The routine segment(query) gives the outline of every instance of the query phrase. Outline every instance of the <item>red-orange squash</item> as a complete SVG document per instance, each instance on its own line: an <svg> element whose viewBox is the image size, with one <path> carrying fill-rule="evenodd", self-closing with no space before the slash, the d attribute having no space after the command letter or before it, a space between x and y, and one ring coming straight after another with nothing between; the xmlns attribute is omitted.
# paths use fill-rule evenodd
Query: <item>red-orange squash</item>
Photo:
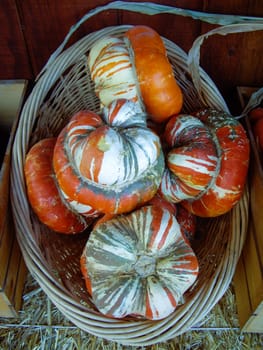
<svg viewBox="0 0 263 350"><path fill-rule="evenodd" d="M170 119L166 126L164 134L164 138L168 146L167 155L167 169L165 170L160 189L167 199L173 202L179 202L185 199L194 198L207 189L212 179L215 177L219 159L218 160L217 149L213 137L207 126L194 116L188 115L179 115Z"/></svg>
<svg viewBox="0 0 263 350"><path fill-rule="evenodd" d="M218 152L220 163L216 177L213 179L204 195L199 199L192 201L184 201L183 204L187 209L197 215L205 217L207 216L214 217L228 212L240 199L242 195L246 181L249 163L250 148L250 144L244 128L240 122L228 114L216 110L206 109L196 114L197 117L207 125L213 132L215 141L218 146Z"/></svg>
<svg viewBox="0 0 263 350"><path fill-rule="evenodd" d="M53 230L61 233L70 234L81 232L88 226L88 221L77 213L71 210L65 202L61 198L54 175L52 164L54 146L56 142L56 138L48 138L40 141L33 146L26 155L24 169L27 188L28 199L32 208L42 223L43 223Z"/></svg>
<svg viewBox="0 0 263 350"><path fill-rule="evenodd" d="M164 44L159 34L154 30L147 26L134 26L125 33L124 37L120 38L105 37L97 42L90 51L88 60L91 77L95 84L95 90L103 105L107 105L117 98L126 98L141 102L149 115L156 122L163 122L173 115L179 113L182 107L183 101L183 94L174 76L172 67L167 57Z"/></svg>
<svg viewBox="0 0 263 350"><path fill-rule="evenodd" d="M58 137L54 152L53 164L57 180L61 189L66 196L66 200L75 201L81 205L88 205L102 213L116 214L130 211L151 199L158 190L164 168L164 158L159 137L146 126L146 117L136 103L123 99L112 101L109 107L104 107L104 112L101 116L89 111L82 111L74 115Z"/></svg>
<svg viewBox="0 0 263 350"><path fill-rule="evenodd" d="M211 109L206 109L197 113L193 116L179 116L172 119L168 122L165 134L166 141L171 148L167 161L167 168L165 171L160 188L160 192L169 200L177 202L182 201L182 205L194 214L203 217L212 217L224 214L230 210L239 200L243 192L247 174L249 161L249 142L245 130L238 120L223 112ZM197 124L203 125L200 133ZM187 119L189 119L189 124L187 128Z"/></svg>
<svg viewBox="0 0 263 350"><path fill-rule="evenodd" d="M143 207L129 214L118 216L111 220L98 224L91 233L83 252L81 259L81 270L85 279L87 289L91 295L94 303L100 312L110 317L120 318L130 315L147 318L153 320L161 319L171 314L182 301L182 296L195 282L199 271L198 260L191 247L186 242L181 233L180 227L175 217L167 210L154 205Z"/></svg>
<svg viewBox="0 0 263 350"><path fill-rule="evenodd" d="M160 207L167 210L173 215L175 216L180 226L181 232L187 243L191 244L193 241L195 236L197 223L197 219L195 215L190 212L179 203L174 203L163 198L158 192L147 204L147 205L151 205L155 206Z"/></svg>

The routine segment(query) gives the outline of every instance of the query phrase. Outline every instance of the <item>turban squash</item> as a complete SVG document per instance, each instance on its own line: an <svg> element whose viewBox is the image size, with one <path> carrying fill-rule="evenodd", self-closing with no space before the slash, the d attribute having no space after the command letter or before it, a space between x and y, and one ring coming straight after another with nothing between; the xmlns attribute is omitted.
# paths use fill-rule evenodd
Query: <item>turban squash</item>
<svg viewBox="0 0 263 350"><path fill-rule="evenodd" d="M174 203L170 201L168 201L164 198L158 193L146 204L149 205L157 206L167 210L173 215L175 216L180 226L182 234L187 243L191 244L194 238L196 231L197 224L197 220L196 216L189 211L179 203Z"/></svg>
<svg viewBox="0 0 263 350"><path fill-rule="evenodd" d="M159 137L146 126L146 116L135 102L124 99L113 100L109 106L104 108L103 116L90 111L81 111L74 115L58 136L54 151L53 162L56 178L63 194L70 204L73 200L76 206L90 206L95 210L102 213L117 214L133 210L136 206L141 205L151 199L157 191L160 184L164 167L164 158Z"/></svg>
<svg viewBox="0 0 263 350"><path fill-rule="evenodd" d="M214 217L225 213L231 209L239 200L243 192L247 174L249 161L249 141L245 131L241 123L227 113L211 109L205 109L197 113L193 116L181 115L173 118L167 123L164 137L170 149L167 158L167 167L165 170L160 187L160 193L166 198L172 201L177 202L181 201L183 206L196 215L203 217Z"/></svg>
<svg viewBox="0 0 263 350"><path fill-rule="evenodd" d="M81 256L81 269L89 292L92 296L93 302L100 312L110 317L120 318L131 315L154 320L161 319L169 315L182 301L183 294L192 286L196 279L199 271L198 260L192 249L182 236L180 227L174 215L168 210L155 205L146 205L129 214L121 215L100 224L92 231Z"/></svg>
<svg viewBox="0 0 263 350"><path fill-rule="evenodd" d="M55 180L52 164L53 152L57 138L48 138L40 141L33 146L29 151L26 156L24 168L28 198L32 208L35 212L42 223L43 223L53 230L61 233L70 234L81 232L88 226L88 222L82 216L70 209L63 199L61 197L59 189Z"/></svg>
<svg viewBox="0 0 263 350"><path fill-rule="evenodd" d="M159 123L180 112L183 102L183 94L174 76L172 67L167 57L164 44L158 33L151 28L146 26L134 26L126 32L122 38L108 37L102 38L91 48L88 59L88 63L91 77L95 85L95 90L100 99L101 103L106 106L115 99L120 98L130 99L143 105L150 118Z"/></svg>

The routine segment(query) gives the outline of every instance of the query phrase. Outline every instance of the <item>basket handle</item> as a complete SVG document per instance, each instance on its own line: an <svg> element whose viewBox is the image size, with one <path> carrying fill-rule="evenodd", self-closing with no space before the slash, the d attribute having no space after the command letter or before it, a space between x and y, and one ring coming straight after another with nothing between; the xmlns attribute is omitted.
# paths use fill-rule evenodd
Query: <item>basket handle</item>
<svg viewBox="0 0 263 350"><path fill-rule="evenodd" d="M224 35L236 33L241 33L254 31L263 30L263 18L260 19L262 20L246 23L247 22L237 23L222 26L209 31L206 33L196 38L188 54L188 67L195 87L200 97L202 98L201 80L200 71L200 52L201 46L204 40L213 35Z"/></svg>
<svg viewBox="0 0 263 350"><path fill-rule="evenodd" d="M201 88L201 80L199 67L200 57L200 48L204 40L208 37L215 34L224 35L231 33L245 32L257 30L263 30L263 17L255 17L231 15L214 14L179 8L171 6L158 4L150 2L144 2L140 3L136 2L114 1L106 5L97 7L91 10L82 17L77 23L72 26L63 41L50 57L38 76L37 79L41 76L63 51L67 43L71 37L85 21L101 12L109 10L125 10L150 15L155 15L164 13L169 14L173 14L191 18L212 24L223 26L210 31L205 34L198 37L195 41L189 52L188 66L193 79L194 84L200 97L202 97Z"/></svg>

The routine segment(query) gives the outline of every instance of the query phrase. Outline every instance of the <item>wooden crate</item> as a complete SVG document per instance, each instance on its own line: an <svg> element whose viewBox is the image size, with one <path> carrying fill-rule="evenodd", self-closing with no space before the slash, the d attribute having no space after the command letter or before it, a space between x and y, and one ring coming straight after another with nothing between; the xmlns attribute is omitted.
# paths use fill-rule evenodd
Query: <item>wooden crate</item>
<svg viewBox="0 0 263 350"><path fill-rule="evenodd" d="M0 81L0 128L1 136L0 140L1 144L0 175L0 317L17 317L17 313L21 306L22 300L22 294L27 271L26 267L21 254L16 238L9 195L9 182L11 157L11 153L14 136L18 121L18 116L26 90L27 82L24 80Z"/></svg>
<svg viewBox="0 0 263 350"><path fill-rule="evenodd" d="M246 123L252 146L249 174L250 206L250 216L248 232L243 251L239 261L234 279L235 290L240 326L244 332L248 332L263 333L263 185L262 156L256 146L248 117ZM238 92L242 108L246 104L251 94L255 89L253 88L239 87Z"/></svg>

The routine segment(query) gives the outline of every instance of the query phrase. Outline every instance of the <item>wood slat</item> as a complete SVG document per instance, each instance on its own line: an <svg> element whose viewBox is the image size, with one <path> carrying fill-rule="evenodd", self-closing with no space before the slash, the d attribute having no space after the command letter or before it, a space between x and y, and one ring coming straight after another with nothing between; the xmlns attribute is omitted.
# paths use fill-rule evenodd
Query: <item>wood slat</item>
<svg viewBox="0 0 263 350"><path fill-rule="evenodd" d="M92 8L106 4L107 0L88 1L84 2L80 0L73 1L65 0L67 1L51 0L44 1L26 0L18 0L19 9L21 16L21 25L23 26L33 71L35 76L39 73L50 56L61 43L68 32L71 26L75 24L80 18ZM76 41L80 38L89 33L109 25L114 25L118 24L117 11L109 11L90 19L87 23L83 24L69 42L69 45Z"/></svg>
<svg viewBox="0 0 263 350"><path fill-rule="evenodd" d="M211 77L218 87L231 108L235 111L235 105L236 101L235 96L237 85L256 86L261 86L263 81L263 67L262 63L263 41L263 31L238 34L232 34L225 36L214 36L207 39L202 46L201 55L201 65ZM248 0L230 0L226 2L212 0L204 2L204 11L214 13L231 14L249 16L263 16L263 2L259 0L252 1ZM202 25L202 34L215 27L204 22Z"/></svg>
<svg viewBox="0 0 263 350"><path fill-rule="evenodd" d="M33 79L33 72L32 72L26 45L24 38L17 7L15 0L2 0L0 3L0 21L1 25L0 36L0 60L1 64L0 69L0 79Z"/></svg>
<svg viewBox="0 0 263 350"><path fill-rule="evenodd" d="M10 81L0 81L0 128L5 128L9 139L7 144L3 161L0 168L0 258L0 316L5 317L12 317L17 316L16 312L21 305L22 297L22 292L27 272L16 238L15 228L13 221L11 204L9 195L11 158L11 152L15 133L17 126L19 113L26 90L27 85L27 81L22 80Z"/></svg>

